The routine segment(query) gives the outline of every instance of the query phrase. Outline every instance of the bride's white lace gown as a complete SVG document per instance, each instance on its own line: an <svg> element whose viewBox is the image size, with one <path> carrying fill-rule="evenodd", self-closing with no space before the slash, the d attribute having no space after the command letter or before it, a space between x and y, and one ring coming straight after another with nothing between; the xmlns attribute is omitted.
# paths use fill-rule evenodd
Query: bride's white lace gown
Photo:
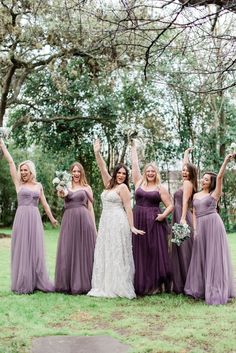
<svg viewBox="0 0 236 353"><path fill-rule="evenodd" d="M133 284L134 272L134 265L132 251L132 242L130 229L126 213L123 207L123 204L119 195L113 190L104 190L101 196L103 205L102 214L100 220L97 240L95 250L92 283L92 288L88 294L89 296L106 297L125 297L131 299L136 296L134 290Z"/></svg>

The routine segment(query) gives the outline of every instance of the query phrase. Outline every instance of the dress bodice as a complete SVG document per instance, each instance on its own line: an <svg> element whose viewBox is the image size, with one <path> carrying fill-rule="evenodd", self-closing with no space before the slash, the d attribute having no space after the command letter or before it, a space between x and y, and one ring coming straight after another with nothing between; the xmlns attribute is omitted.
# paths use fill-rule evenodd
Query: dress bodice
<svg viewBox="0 0 236 353"><path fill-rule="evenodd" d="M68 194L65 198L64 203L64 209L74 208L83 206L87 207L88 201L90 198L86 190L82 189L79 189L75 191L68 190Z"/></svg>
<svg viewBox="0 0 236 353"><path fill-rule="evenodd" d="M177 190L174 194L174 205L177 206L177 205L182 207L183 197L183 189L181 188Z"/></svg>
<svg viewBox="0 0 236 353"><path fill-rule="evenodd" d="M179 188L174 194L174 205L175 207L178 206L182 208L183 202L183 188ZM193 201L189 200L188 205L189 208L193 207L192 206L192 202Z"/></svg>
<svg viewBox="0 0 236 353"><path fill-rule="evenodd" d="M123 204L121 199L117 192L114 190L104 190L101 195L102 202L103 206L103 210L113 208L122 208L123 210Z"/></svg>
<svg viewBox="0 0 236 353"><path fill-rule="evenodd" d="M195 211L196 217L200 217L211 214L216 213L217 213L217 200L214 198L210 194L200 199L194 199L193 201L193 205L195 209Z"/></svg>
<svg viewBox="0 0 236 353"><path fill-rule="evenodd" d="M18 193L17 192L18 206L31 206L36 207L38 206L40 194L39 191L30 190L29 188L25 187L21 187Z"/></svg>
<svg viewBox="0 0 236 353"><path fill-rule="evenodd" d="M137 206L146 207L159 207L161 200L160 194L158 190L150 191L146 191L139 187L135 192L135 196L136 204Z"/></svg>

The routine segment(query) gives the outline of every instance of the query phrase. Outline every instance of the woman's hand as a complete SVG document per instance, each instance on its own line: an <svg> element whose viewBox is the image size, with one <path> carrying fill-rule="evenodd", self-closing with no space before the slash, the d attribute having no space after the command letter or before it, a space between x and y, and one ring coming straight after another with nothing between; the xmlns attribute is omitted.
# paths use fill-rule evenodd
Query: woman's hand
<svg viewBox="0 0 236 353"><path fill-rule="evenodd" d="M236 151L235 153L231 153L227 155L226 154L225 160L227 163L232 160L236 158Z"/></svg>
<svg viewBox="0 0 236 353"><path fill-rule="evenodd" d="M52 223L53 227L57 227L59 225L58 221L54 218L51 220L51 225Z"/></svg>
<svg viewBox="0 0 236 353"><path fill-rule="evenodd" d="M64 189L60 190L58 190L57 195L62 198L65 198L68 194L68 190Z"/></svg>
<svg viewBox="0 0 236 353"><path fill-rule="evenodd" d="M194 148L190 147L186 149L185 152L186 153L190 153L194 150L192 149Z"/></svg>
<svg viewBox="0 0 236 353"><path fill-rule="evenodd" d="M182 218L180 220L180 224L185 225L183 224L187 224L186 219Z"/></svg>
<svg viewBox="0 0 236 353"><path fill-rule="evenodd" d="M132 233L136 235L143 235L146 233L144 231L140 230L139 230L133 226L131 228Z"/></svg>
<svg viewBox="0 0 236 353"><path fill-rule="evenodd" d="M165 218L166 217L162 214L158 214L155 220L160 222L164 220Z"/></svg>
<svg viewBox="0 0 236 353"><path fill-rule="evenodd" d="M101 152L101 148L100 141L99 139L96 139L93 146L94 150L94 153L97 154Z"/></svg>

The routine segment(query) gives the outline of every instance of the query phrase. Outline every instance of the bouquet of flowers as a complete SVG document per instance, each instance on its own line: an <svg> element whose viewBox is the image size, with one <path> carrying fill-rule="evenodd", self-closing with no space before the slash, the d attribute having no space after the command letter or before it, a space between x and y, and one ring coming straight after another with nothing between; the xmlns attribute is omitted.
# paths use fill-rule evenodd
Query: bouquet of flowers
<svg viewBox="0 0 236 353"><path fill-rule="evenodd" d="M4 127L0 127L0 137L1 139L5 139L8 138L9 133L9 129Z"/></svg>
<svg viewBox="0 0 236 353"><path fill-rule="evenodd" d="M189 226L187 225L189 224L182 224L174 223L174 224L172 227L173 237L171 240L172 242L177 244L179 247L183 242L183 241L191 237L190 236L191 231Z"/></svg>
<svg viewBox="0 0 236 353"><path fill-rule="evenodd" d="M52 182L57 191L61 191L67 189L71 181L71 175L66 171L56 171L55 173L56 177L54 178Z"/></svg>

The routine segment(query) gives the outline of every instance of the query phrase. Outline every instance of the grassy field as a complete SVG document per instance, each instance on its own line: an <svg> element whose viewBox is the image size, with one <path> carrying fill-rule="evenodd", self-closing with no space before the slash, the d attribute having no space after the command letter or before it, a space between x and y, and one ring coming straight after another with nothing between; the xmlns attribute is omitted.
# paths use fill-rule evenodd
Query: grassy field
<svg viewBox="0 0 236 353"><path fill-rule="evenodd" d="M10 260L10 238L2 238L0 242L0 353L26 353L30 352L32 338L41 336L56 335L110 335L131 346L131 353L172 353L176 352L183 353L236 353L236 299L224 306L207 306L201 301L197 301L180 295L164 294L135 299L131 301L127 299L113 299L93 298L85 296L76 296L60 294L47 294L39 292L31 295L16 295L9 292L10 272L9 266ZM58 230L46 230L47 261L51 276L53 278ZM230 234L229 239L235 269L236 267L236 234ZM4 232L10 232L10 230L0 230Z"/></svg>

